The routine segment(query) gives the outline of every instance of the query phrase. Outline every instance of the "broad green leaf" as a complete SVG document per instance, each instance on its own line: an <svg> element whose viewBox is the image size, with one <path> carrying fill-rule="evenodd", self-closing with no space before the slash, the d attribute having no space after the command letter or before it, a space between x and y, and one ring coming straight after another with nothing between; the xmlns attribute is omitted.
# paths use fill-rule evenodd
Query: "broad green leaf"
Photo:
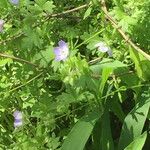
<svg viewBox="0 0 150 150"><path fill-rule="evenodd" d="M110 108L114 114L118 117L121 122L123 122L123 121L125 117L125 115L118 100L117 97L117 95L115 96L114 97L111 101L110 104Z"/></svg>
<svg viewBox="0 0 150 150"><path fill-rule="evenodd" d="M96 123L94 128L93 131L92 137L93 139L93 149L95 150L99 150L101 146L101 141L100 143L102 129L102 125L101 120L102 122L101 117Z"/></svg>
<svg viewBox="0 0 150 150"><path fill-rule="evenodd" d="M124 150L142 150L143 147L147 137L147 132L144 132L144 133L135 139L132 143L127 146Z"/></svg>
<svg viewBox="0 0 150 150"><path fill-rule="evenodd" d="M101 80L99 88L99 92L101 95L99 96L103 96L102 95L104 88L104 87L109 76L112 71L112 69L110 68L103 68Z"/></svg>
<svg viewBox="0 0 150 150"><path fill-rule="evenodd" d="M102 126L101 141L101 149L104 150L114 150L114 146L112 137L111 133L110 122L109 113L107 109L106 109L102 117Z"/></svg>
<svg viewBox="0 0 150 150"><path fill-rule="evenodd" d="M150 65L150 61L145 59L142 55L138 53L134 50L130 48L130 55L132 60L134 61L136 70L137 71L137 75L144 80L150 79L150 75L149 71Z"/></svg>
<svg viewBox="0 0 150 150"><path fill-rule="evenodd" d="M127 65L126 65L121 62L117 60L113 61L115 60L109 59L105 59L101 61L101 62L94 65L90 66L90 68L93 72L95 74L101 74L103 68L112 68L114 70L118 68L127 67Z"/></svg>
<svg viewBox="0 0 150 150"><path fill-rule="evenodd" d="M150 98L146 99L147 98L143 98L141 99L140 99L139 103L137 103L135 107L133 109L127 116L124 121L119 142L119 150L122 150L127 146L139 136L141 135L144 125L146 118L147 117L150 105Z"/></svg>
<svg viewBox="0 0 150 150"><path fill-rule="evenodd" d="M102 114L101 113L97 113L96 109L94 112L90 113L78 121L72 129L70 133L69 133L62 146L62 150L83 150L88 139L95 125L96 121L100 118Z"/></svg>

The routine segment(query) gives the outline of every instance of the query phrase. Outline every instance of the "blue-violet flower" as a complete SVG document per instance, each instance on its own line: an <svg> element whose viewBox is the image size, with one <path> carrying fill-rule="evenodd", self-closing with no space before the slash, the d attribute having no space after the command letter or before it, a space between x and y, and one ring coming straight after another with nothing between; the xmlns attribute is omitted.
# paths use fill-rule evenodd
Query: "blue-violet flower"
<svg viewBox="0 0 150 150"><path fill-rule="evenodd" d="M67 58L69 54L69 49L67 43L66 43L62 40L58 42L58 44L59 46L54 48L55 58L56 61L61 61L61 60L65 61Z"/></svg>
<svg viewBox="0 0 150 150"><path fill-rule="evenodd" d="M17 5L19 2L19 0L9 0L11 4Z"/></svg>
<svg viewBox="0 0 150 150"><path fill-rule="evenodd" d="M13 113L14 119L14 127L16 128L22 126L23 122L22 121L22 112L21 112L17 110Z"/></svg>
<svg viewBox="0 0 150 150"><path fill-rule="evenodd" d="M111 56L112 58L112 49L111 51L110 47L108 47L104 42L100 42L96 44L95 43L95 47L99 49L98 50L104 53L105 52L107 52L110 58Z"/></svg>
<svg viewBox="0 0 150 150"><path fill-rule="evenodd" d="M4 20L0 19L0 32L2 32L4 24Z"/></svg>

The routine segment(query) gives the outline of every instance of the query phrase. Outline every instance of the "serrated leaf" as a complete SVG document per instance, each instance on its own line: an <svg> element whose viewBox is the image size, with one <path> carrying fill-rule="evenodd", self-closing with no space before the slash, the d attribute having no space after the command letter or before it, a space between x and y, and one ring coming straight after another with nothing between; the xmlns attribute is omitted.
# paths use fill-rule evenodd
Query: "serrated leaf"
<svg viewBox="0 0 150 150"><path fill-rule="evenodd" d="M48 13L52 13L53 12L53 8L56 6L53 5L53 1L47 1L43 6L43 10L47 11Z"/></svg>

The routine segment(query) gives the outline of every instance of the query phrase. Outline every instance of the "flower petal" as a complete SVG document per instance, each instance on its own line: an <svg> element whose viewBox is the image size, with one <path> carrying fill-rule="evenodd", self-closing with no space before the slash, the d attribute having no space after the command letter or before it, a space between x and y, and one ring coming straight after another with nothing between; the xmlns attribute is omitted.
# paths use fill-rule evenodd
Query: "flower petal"
<svg viewBox="0 0 150 150"><path fill-rule="evenodd" d="M14 118L17 119L22 119L22 112L21 112L17 110L13 113Z"/></svg>
<svg viewBox="0 0 150 150"><path fill-rule="evenodd" d="M111 49L110 48L107 52L109 56L109 57L113 57L113 54Z"/></svg>
<svg viewBox="0 0 150 150"><path fill-rule="evenodd" d="M59 61L64 60L62 61L66 60L69 54L69 49L67 43L66 43L62 40L58 42L59 47L55 47L54 50L55 56L56 54L55 59L57 61Z"/></svg>
<svg viewBox="0 0 150 150"><path fill-rule="evenodd" d="M58 43L58 44L60 48L63 47L69 48L68 47L67 43L62 40L61 39Z"/></svg>
<svg viewBox="0 0 150 150"><path fill-rule="evenodd" d="M55 47L54 50L55 55L57 55L61 54L61 49L59 47Z"/></svg>
<svg viewBox="0 0 150 150"><path fill-rule="evenodd" d="M22 124L22 121L18 122L14 122L14 127L16 128L22 126L23 122Z"/></svg>
<svg viewBox="0 0 150 150"><path fill-rule="evenodd" d="M15 128L21 126L23 124L22 121L22 112L17 110L13 113L14 119L14 126Z"/></svg>
<svg viewBox="0 0 150 150"><path fill-rule="evenodd" d="M10 2L11 3L15 5L17 5L19 2L19 0L9 0Z"/></svg>

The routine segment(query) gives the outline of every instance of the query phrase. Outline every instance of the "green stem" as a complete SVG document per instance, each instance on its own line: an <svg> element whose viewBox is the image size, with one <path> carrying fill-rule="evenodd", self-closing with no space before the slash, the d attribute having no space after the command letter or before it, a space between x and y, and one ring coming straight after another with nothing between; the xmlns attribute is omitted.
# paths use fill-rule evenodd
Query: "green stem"
<svg viewBox="0 0 150 150"><path fill-rule="evenodd" d="M92 36L81 43L75 47L75 49L79 48L81 46L86 43L90 40L104 31L104 29L100 30L99 32L97 32Z"/></svg>
<svg viewBox="0 0 150 150"><path fill-rule="evenodd" d="M9 93L14 91L20 88L25 86L33 81L41 76L44 72L41 72L41 73L37 75L28 81L24 84L18 86L10 90Z"/></svg>

